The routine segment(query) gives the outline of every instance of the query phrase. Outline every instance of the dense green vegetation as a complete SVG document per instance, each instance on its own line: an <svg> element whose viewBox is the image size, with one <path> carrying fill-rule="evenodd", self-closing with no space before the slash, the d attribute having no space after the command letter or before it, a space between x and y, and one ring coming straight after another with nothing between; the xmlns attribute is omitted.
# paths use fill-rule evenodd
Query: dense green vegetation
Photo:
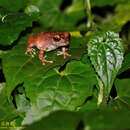
<svg viewBox="0 0 130 130"><path fill-rule="evenodd" d="M130 129L130 84L130 19L130 0L14 0L0 0L0 129L39 130L72 130L119 129ZM63 56L57 56L57 52L60 48L45 54L49 60L54 60L53 64L47 62L44 66L38 58L38 48L34 59L29 55L24 55L27 48L27 41L30 34L32 32L36 34L44 31L53 31L70 32L70 43L68 47L68 51L71 56L64 59Z"/></svg>

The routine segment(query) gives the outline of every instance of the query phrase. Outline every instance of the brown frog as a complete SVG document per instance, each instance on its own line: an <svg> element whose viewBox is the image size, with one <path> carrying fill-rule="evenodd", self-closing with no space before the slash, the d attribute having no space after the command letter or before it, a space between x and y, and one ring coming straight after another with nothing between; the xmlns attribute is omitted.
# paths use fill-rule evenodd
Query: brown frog
<svg viewBox="0 0 130 130"><path fill-rule="evenodd" d="M67 53L67 49L64 47L67 46L69 43L69 33L67 32L42 32L38 33L37 35L34 35L32 32L30 35L28 39L27 48L26 52L24 53L27 54L29 52L33 58L34 56L34 52L33 54L34 50L33 47L35 46L40 50L39 54L39 58L42 62L43 63L53 63L53 61L49 61L45 59L44 54L45 50L46 52L54 50L59 47L62 47L62 52L58 52L57 55L64 55L64 58L66 58L66 56L71 56L71 55Z"/></svg>

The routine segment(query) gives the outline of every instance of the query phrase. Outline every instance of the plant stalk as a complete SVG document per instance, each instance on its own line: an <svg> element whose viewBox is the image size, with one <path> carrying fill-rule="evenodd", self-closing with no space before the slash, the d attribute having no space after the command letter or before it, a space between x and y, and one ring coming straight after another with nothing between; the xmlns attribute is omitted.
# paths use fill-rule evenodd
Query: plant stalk
<svg viewBox="0 0 130 130"><path fill-rule="evenodd" d="M84 2L86 14L88 16L87 27L88 28L93 27L93 19L91 11L91 7L90 0L84 0Z"/></svg>
<svg viewBox="0 0 130 130"><path fill-rule="evenodd" d="M101 80L101 79L98 78L98 76L96 76L98 83L99 92L98 95L98 100L97 105L99 106L101 104L107 104L106 91L104 86Z"/></svg>

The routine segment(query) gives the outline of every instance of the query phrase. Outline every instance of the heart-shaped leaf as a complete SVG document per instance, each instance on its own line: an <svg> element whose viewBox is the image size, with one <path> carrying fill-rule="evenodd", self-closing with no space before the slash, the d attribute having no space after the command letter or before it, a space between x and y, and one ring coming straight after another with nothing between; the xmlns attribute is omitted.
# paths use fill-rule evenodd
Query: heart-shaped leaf
<svg viewBox="0 0 130 130"><path fill-rule="evenodd" d="M96 71L102 80L104 84L105 89L105 93L107 97L108 96L110 92L111 88L113 84L113 82L118 72L118 71L121 67L121 66L123 59L123 54L124 50L123 46L123 42L119 37L119 35L113 32L105 32L104 34L100 34L95 36L91 38L88 44L88 51L92 64L93 64Z"/></svg>
<svg viewBox="0 0 130 130"><path fill-rule="evenodd" d="M85 100L87 97L92 95L93 86L96 84L96 79L95 74L91 67L90 66L79 61L72 61L67 64L67 65L64 71L60 72L59 73L58 68L55 68L49 71L43 76L36 76L33 78L33 82L32 80L27 81L24 85L26 92L27 97L29 97L32 102L31 101L32 105L31 108L27 113L25 118L23 122L23 124L27 124L32 122L48 114L53 111L60 110L75 110L77 106L81 105Z"/></svg>

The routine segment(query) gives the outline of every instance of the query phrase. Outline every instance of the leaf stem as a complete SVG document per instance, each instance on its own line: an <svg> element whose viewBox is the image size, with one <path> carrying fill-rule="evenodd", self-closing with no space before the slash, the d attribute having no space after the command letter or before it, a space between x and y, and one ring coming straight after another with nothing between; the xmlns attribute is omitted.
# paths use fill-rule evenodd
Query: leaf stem
<svg viewBox="0 0 130 130"><path fill-rule="evenodd" d="M103 101L103 86L102 81L97 77L99 76L96 76L98 83L99 92L98 95L98 100L97 105L100 105Z"/></svg>
<svg viewBox="0 0 130 130"><path fill-rule="evenodd" d="M106 104L107 103L106 92L105 87L102 82L100 78L99 79L97 75L96 77L98 82L99 93L98 96L98 100L97 105L99 106L101 104Z"/></svg>
<svg viewBox="0 0 130 130"><path fill-rule="evenodd" d="M87 26L88 28L93 27L93 19L91 11L91 7L90 0L84 0L84 3L86 14L88 17Z"/></svg>

